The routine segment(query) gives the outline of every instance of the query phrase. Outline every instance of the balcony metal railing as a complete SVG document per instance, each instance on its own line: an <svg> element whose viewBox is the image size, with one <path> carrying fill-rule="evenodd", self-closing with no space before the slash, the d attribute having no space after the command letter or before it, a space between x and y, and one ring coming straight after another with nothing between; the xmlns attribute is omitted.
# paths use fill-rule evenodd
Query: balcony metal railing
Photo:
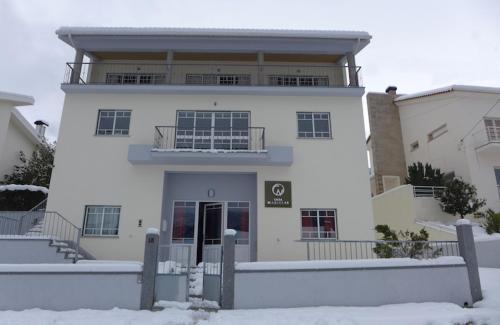
<svg viewBox="0 0 500 325"><path fill-rule="evenodd" d="M487 126L486 129L486 133L488 141L489 142L500 142L500 127L492 126Z"/></svg>
<svg viewBox="0 0 500 325"><path fill-rule="evenodd" d="M361 87L360 67L355 67L324 65L291 65L223 64L167 64L135 63L67 63L63 84L90 84L129 85L192 85L247 86L298 87L327 87L332 88Z"/></svg>
<svg viewBox="0 0 500 325"><path fill-rule="evenodd" d="M429 197L438 198L442 196L442 194L446 188L447 187L441 186L413 186L413 189L414 197Z"/></svg>
<svg viewBox="0 0 500 325"><path fill-rule="evenodd" d="M257 152L265 150L265 128L261 127L235 128L220 128L214 127L210 128L206 128L166 126L156 126L155 131L153 148L156 150L175 151L222 151L245 152Z"/></svg>

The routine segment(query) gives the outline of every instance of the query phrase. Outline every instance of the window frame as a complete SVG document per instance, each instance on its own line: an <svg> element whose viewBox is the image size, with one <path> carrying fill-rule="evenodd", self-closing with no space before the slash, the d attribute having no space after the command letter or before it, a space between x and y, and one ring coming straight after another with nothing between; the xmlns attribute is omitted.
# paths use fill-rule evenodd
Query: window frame
<svg viewBox="0 0 500 325"><path fill-rule="evenodd" d="M122 211L122 205L102 205L90 204L85 206L84 211L84 215L83 226L81 232L82 237L94 237L115 238L119 238L119 234L120 222ZM102 234L103 229L104 219L103 212L101 215L100 234L86 234L85 232L87 228L88 214L88 208L117 208L119 209L117 226L116 227L117 234Z"/></svg>
<svg viewBox="0 0 500 325"><path fill-rule="evenodd" d="M297 131L297 139L316 139L314 140L321 139L329 140L333 139L332 129L331 114L330 112L317 112L319 111L312 112L302 111L298 111L297 113L296 111ZM329 136L327 137L320 137L316 136L314 114L328 114L328 128ZM299 121L299 114L311 114L312 116L312 130L313 136L311 137L300 136Z"/></svg>
<svg viewBox="0 0 500 325"><path fill-rule="evenodd" d="M338 221L338 217L337 208L300 208L299 213L300 211L300 240L303 241L335 241L339 240ZM319 211L333 211L334 213L335 227L335 237L328 238L324 238L320 237L320 223L319 221L321 216L319 216ZM302 217L303 219L302 212L305 211L310 211L313 210L317 211L316 221L317 223L317 233L318 237L314 238L306 238L303 236Z"/></svg>
<svg viewBox="0 0 500 325"><path fill-rule="evenodd" d="M96 136L113 137L130 137L130 132L132 120L132 110L128 109L98 109L97 120L96 127L94 135ZM130 113L129 120L128 130L127 134L116 134L115 132L116 128L117 112L126 112ZM99 133L101 122L101 113L103 112L114 112L112 132L111 134L101 134Z"/></svg>

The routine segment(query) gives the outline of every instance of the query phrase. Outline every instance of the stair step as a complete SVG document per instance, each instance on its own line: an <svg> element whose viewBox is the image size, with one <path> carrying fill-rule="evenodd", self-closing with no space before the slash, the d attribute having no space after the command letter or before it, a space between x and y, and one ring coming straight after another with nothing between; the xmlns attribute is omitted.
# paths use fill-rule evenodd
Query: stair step
<svg viewBox="0 0 500 325"><path fill-rule="evenodd" d="M70 253L66 255L66 258L71 259L75 258L77 256L73 253ZM78 259L83 259L84 257L83 255L79 254L78 255Z"/></svg>
<svg viewBox="0 0 500 325"><path fill-rule="evenodd" d="M75 250L73 248L65 247L63 248L59 248L59 250L58 251L62 253L75 253Z"/></svg>
<svg viewBox="0 0 500 325"><path fill-rule="evenodd" d="M55 241L51 241L53 242L49 245L51 246L58 247L68 247L69 245L67 243Z"/></svg>

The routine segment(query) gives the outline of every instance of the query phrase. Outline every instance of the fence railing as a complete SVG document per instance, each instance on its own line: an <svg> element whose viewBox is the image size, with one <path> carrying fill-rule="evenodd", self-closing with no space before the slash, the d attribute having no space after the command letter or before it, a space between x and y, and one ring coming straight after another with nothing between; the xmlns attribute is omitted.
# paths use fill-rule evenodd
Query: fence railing
<svg viewBox="0 0 500 325"><path fill-rule="evenodd" d="M167 126L155 126L154 149L165 150L193 151L193 150L246 151L260 151L265 150L265 128L261 127L235 128L217 128L219 127L206 128Z"/></svg>
<svg viewBox="0 0 500 325"><path fill-rule="evenodd" d="M99 84L122 85L201 85L224 86L261 86L284 87L327 87L332 88L355 87L361 87L360 66L355 67L324 65L303 65L269 64L262 65L252 64L197 64L137 63L133 62L127 63L115 63L96 62L92 63L67 63L63 84Z"/></svg>
<svg viewBox="0 0 500 325"><path fill-rule="evenodd" d="M437 198L441 197L446 187L442 186L413 186L413 189L414 197L430 197Z"/></svg>
<svg viewBox="0 0 500 325"><path fill-rule="evenodd" d="M307 260L349 260L366 259L389 258L401 258L405 257L422 259L435 258L441 256L459 256L458 241L388 241L378 240L370 241L340 240L336 241L322 240L317 240L313 241L309 240L306 242L307 248Z"/></svg>
<svg viewBox="0 0 500 325"><path fill-rule="evenodd" d="M158 268L157 273L162 274L188 274L191 266L192 256L192 245L187 245L177 244L175 245L159 245L158 256Z"/></svg>
<svg viewBox="0 0 500 325"><path fill-rule="evenodd" d="M221 265L222 263L222 245L205 245L203 249L203 275L220 275L222 271Z"/></svg>
<svg viewBox="0 0 500 325"><path fill-rule="evenodd" d="M68 246L59 248L67 251L68 257L73 259L76 263L80 257L80 245L81 229L70 222L57 212L44 211L39 209L44 208L45 202L43 202L31 211L26 212L0 212L0 235L15 236L23 236L31 238L43 238L65 243Z"/></svg>

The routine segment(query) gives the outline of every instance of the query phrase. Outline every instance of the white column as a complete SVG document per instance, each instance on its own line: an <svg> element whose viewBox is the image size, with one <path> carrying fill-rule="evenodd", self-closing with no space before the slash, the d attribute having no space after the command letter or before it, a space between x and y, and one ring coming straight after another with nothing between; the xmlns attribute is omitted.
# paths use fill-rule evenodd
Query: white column
<svg viewBox="0 0 500 325"><path fill-rule="evenodd" d="M258 52L257 55L258 72L257 81L257 85L262 86L263 86L265 82L264 77L264 71L263 73L264 66L263 68L264 60L264 53L262 52Z"/></svg>
<svg viewBox="0 0 500 325"><path fill-rule="evenodd" d="M346 55L348 67L349 82L349 86L354 87L358 87L359 83L357 73L357 69L355 61L355 57L353 53L349 51Z"/></svg>
<svg viewBox="0 0 500 325"><path fill-rule="evenodd" d="M73 68L71 74L71 83L74 84L78 84L80 79L81 75L82 66L84 53L81 49L76 49L75 57L74 62Z"/></svg>
<svg viewBox="0 0 500 325"><path fill-rule="evenodd" d="M166 77L166 82L169 84L173 83L172 82L173 69L172 65L174 53L171 49L167 52L166 65L167 65L166 72L167 70Z"/></svg>

